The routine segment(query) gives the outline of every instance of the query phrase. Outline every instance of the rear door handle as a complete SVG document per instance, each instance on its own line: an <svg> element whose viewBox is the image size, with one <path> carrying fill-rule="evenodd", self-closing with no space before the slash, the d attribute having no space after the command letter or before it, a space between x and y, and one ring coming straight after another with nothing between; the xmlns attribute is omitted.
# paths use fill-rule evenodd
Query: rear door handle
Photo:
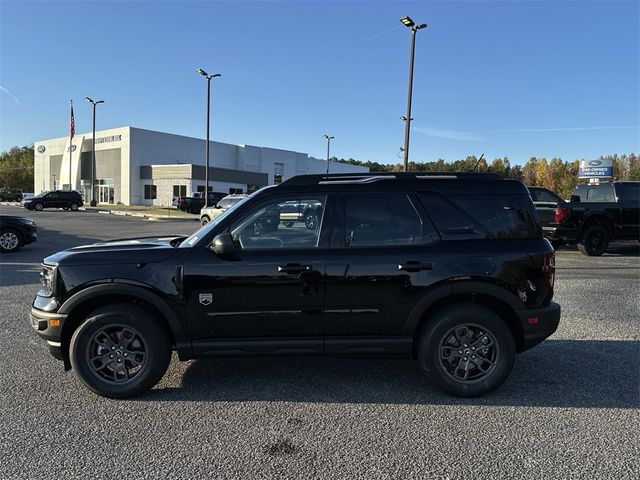
<svg viewBox="0 0 640 480"><path fill-rule="evenodd" d="M286 273L291 274L308 272L312 271L313 267L312 265L290 264L283 266L278 266L276 270L280 273Z"/></svg>
<svg viewBox="0 0 640 480"><path fill-rule="evenodd" d="M429 262L409 261L405 263L398 265L398 270L403 270L409 272L417 272L425 270L433 270L433 263Z"/></svg>

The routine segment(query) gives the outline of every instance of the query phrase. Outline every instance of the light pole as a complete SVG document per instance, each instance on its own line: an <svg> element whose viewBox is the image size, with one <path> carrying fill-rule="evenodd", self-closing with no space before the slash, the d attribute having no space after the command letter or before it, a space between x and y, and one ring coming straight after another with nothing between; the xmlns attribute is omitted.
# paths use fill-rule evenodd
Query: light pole
<svg viewBox="0 0 640 480"><path fill-rule="evenodd" d="M401 23L411 29L411 44L409 74L407 109L407 116L401 117L405 123L404 161L404 171L408 172L409 144L411 115L412 88L413 80L414 54L415 46L415 37L417 30L427 27L426 23L417 25L410 17L406 16L400 19Z"/></svg>
<svg viewBox="0 0 640 480"><path fill-rule="evenodd" d="M214 74L210 75L202 69L198 67L197 73L207 78L207 94L206 127L206 137L205 154L206 158L205 179L204 206L208 207L209 189L209 143L210 121L210 104L211 80L212 78L221 77L221 74Z"/></svg>
<svg viewBox="0 0 640 480"><path fill-rule="evenodd" d="M95 137L96 115L96 105L100 104L105 102L102 100L95 101L89 97L84 98L93 105L93 127L92 150L91 175L91 194L90 207L96 207L96 201L94 195L94 184L95 152Z"/></svg>
<svg viewBox="0 0 640 480"><path fill-rule="evenodd" d="M333 138L334 140L334 136L330 136L326 134L324 134L324 138L327 139L327 166L326 173L329 174L330 154L330 143Z"/></svg>

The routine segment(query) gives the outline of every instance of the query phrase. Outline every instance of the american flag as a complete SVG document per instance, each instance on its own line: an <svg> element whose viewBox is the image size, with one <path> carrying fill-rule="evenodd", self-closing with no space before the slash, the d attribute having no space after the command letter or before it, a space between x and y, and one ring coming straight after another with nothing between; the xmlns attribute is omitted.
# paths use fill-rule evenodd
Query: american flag
<svg viewBox="0 0 640 480"><path fill-rule="evenodd" d="M71 100L71 105L70 124L70 134L71 140L74 136L75 132L75 122L74 118L73 105Z"/></svg>

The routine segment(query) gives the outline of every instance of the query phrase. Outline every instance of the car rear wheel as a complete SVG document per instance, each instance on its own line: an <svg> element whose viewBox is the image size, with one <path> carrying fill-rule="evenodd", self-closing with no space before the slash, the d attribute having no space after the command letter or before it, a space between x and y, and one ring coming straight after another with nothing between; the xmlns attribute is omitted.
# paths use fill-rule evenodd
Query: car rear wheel
<svg viewBox="0 0 640 480"><path fill-rule="evenodd" d="M42 211L43 209L43 204L39 202L34 204L34 209L37 211Z"/></svg>
<svg viewBox="0 0 640 480"><path fill-rule="evenodd" d="M609 238L607 230L602 225L592 225L586 229L578 245L578 250L583 254L589 256L599 256L606 252L609 242Z"/></svg>
<svg viewBox="0 0 640 480"><path fill-rule="evenodd" d="M7 253L14 252L18 250L22 242L21 234L16 230L9 228L5 228L0 231L0 251Z"/></svg>
<svg viewBox="0 0 640 480"><path fill-rule="evenodd" d="M210 222L210 218L206 215L201 218L201 224L202 226L206 225Z"/></svg>
<svg viewBox="0 0 640 480"><path fill-rule="evenodd" d="M157 319L152 318L146 311L139 307L127 304L119 304L101 308L89 315L73 334L70 345L70 357L71 363L78 377L88 389L99 395L112 398L128 398L140 395L152 388L163 376L168 366L171 355L171 343L169 335Z"/></svg>
<svg viewBox="0 0 640 480"><path fill-rule="evenodd" d="M77 203L73 202L71 204L70 202L69 208L73 211L77 211L79 207Z"/></svg>
<svg viewBox="0 0 640 480"><path fill-rule="evenodd" d="M481 306L472 304L456 304L441 309L429 320L419 339L418 354L419 363L425 374L446 392L457 396L472 397L487 394L501 385L511 372L515 358L515 342L510 330L501 318L494 312Z"/></svg>

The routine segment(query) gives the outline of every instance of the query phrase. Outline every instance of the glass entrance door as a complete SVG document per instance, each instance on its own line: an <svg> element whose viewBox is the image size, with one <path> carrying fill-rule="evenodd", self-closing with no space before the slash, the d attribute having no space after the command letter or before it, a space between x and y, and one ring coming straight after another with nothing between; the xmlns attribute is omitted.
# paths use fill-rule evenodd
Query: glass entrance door
<svg viewBox="0 0 640 480"><path fill-rule="evenodd" d="M103 204L114 204L114 188L108 185L98 185L98 203Z"/></svg>

